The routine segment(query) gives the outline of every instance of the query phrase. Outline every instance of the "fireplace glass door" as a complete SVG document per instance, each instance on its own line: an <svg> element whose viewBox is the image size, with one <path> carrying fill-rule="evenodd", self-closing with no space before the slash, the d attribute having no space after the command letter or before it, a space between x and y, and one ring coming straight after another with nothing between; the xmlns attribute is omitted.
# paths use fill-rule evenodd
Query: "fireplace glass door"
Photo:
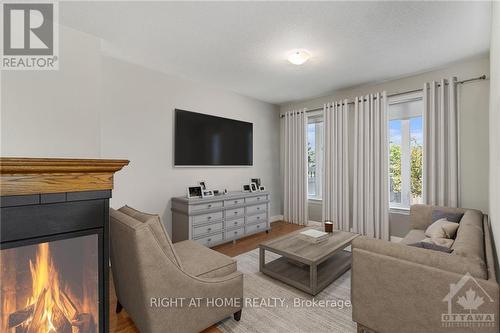
<svg viewBox="0 0 500 333"><path fill-rule="evenodd" d="M99 320L99 234L87 235L15 247L5 248L0 251L1 269L0 275L1 287L1 309L0 320L1 332L12 333L98 333Z"/></svg>

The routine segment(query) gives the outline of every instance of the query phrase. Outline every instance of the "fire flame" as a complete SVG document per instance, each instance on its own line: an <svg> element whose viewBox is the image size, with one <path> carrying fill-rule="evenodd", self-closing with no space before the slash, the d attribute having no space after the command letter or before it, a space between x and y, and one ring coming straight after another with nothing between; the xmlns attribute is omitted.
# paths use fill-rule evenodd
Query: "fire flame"
<svg viewBox="0 0 500 333"><path fill-rule="evenodd" d="M0 273L0 332L19 333L73 333L78 332L93 333L97 332L98 312L98 270L96 258L97 235L92 238L81 239L86 243L76 244L69 248L64 242L56 246L49 242L31 245L29 249L1 249L0 256L2 263ZM59 266L60 261L65 266Z"/></svg>
<svg viewBox="0 0 500 333"><path fill-rule="evenodd" d="M38 248L35 265L30 259L30 266L32 286L32 296L28 298L26 305L27 306L40 302L44 302L42 321L40 328L37 333L56 332L53 323L52 325L53 308L55 303L54 299L59 299L59 277L50 256L49 243L43 243L38 245ZM41 295L46 290L43 301L40 299Z"/></svg>
<svg viewBox="0 0 500 333"><path fill-rule="evenodd" d="M37 333L52 333L57 331L53 324L54 308L57 303L60 309L64 309L64 307L59 304L60 296L60 287L58 274L51 257L48 243L42 243L38 245L37 254L35 264L30 259L30 268L32 280L32 295L28 298L26 306L34 305L35 307L39 304L43 304L43 312ZM32 318L26 323L29 324L33 318Z"/></svg>

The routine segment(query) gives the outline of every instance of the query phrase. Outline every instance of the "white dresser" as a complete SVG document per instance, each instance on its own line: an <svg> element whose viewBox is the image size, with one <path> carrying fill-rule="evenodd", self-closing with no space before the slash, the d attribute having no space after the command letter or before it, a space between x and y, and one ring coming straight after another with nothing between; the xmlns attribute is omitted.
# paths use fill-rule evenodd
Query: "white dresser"
<svg viewBox="0 0 500 333"><path fill-rule="evenodd" d="M173 242L185 240L194 240L208 247L235 240L256 233L270 230L270 206L269 191L248 193L242 192L233 192L208 198L196 198L176 197L172 198L172 236Z"/></svg>

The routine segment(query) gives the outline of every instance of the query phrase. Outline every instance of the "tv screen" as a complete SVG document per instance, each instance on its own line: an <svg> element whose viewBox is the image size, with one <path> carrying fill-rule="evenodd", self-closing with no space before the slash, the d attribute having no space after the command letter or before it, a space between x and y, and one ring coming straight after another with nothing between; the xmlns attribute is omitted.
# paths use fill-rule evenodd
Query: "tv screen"
<svg viewBox="0 0 500 333"><path fill-rule="evenodd" d="M198 113L176 109L175 112L175 133L174 164L177 166L248 166L253 165L253 124L251 123Z"/></svg>

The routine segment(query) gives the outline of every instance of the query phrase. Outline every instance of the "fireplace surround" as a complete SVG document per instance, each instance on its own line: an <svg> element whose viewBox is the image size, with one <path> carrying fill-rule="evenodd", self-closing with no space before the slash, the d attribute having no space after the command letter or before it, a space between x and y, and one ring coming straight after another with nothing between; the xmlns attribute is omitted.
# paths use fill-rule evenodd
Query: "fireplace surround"
<svg viewBox="0 0 500 333"><path fill-rule="evenodd" d="M0 158L1 177L0 220L0 312L0 331L8 333L86 333L109 332L108 314L109 212L109 202L112 192L114 172L120 170L129 161L105 160L20 159Z"/></svg>

